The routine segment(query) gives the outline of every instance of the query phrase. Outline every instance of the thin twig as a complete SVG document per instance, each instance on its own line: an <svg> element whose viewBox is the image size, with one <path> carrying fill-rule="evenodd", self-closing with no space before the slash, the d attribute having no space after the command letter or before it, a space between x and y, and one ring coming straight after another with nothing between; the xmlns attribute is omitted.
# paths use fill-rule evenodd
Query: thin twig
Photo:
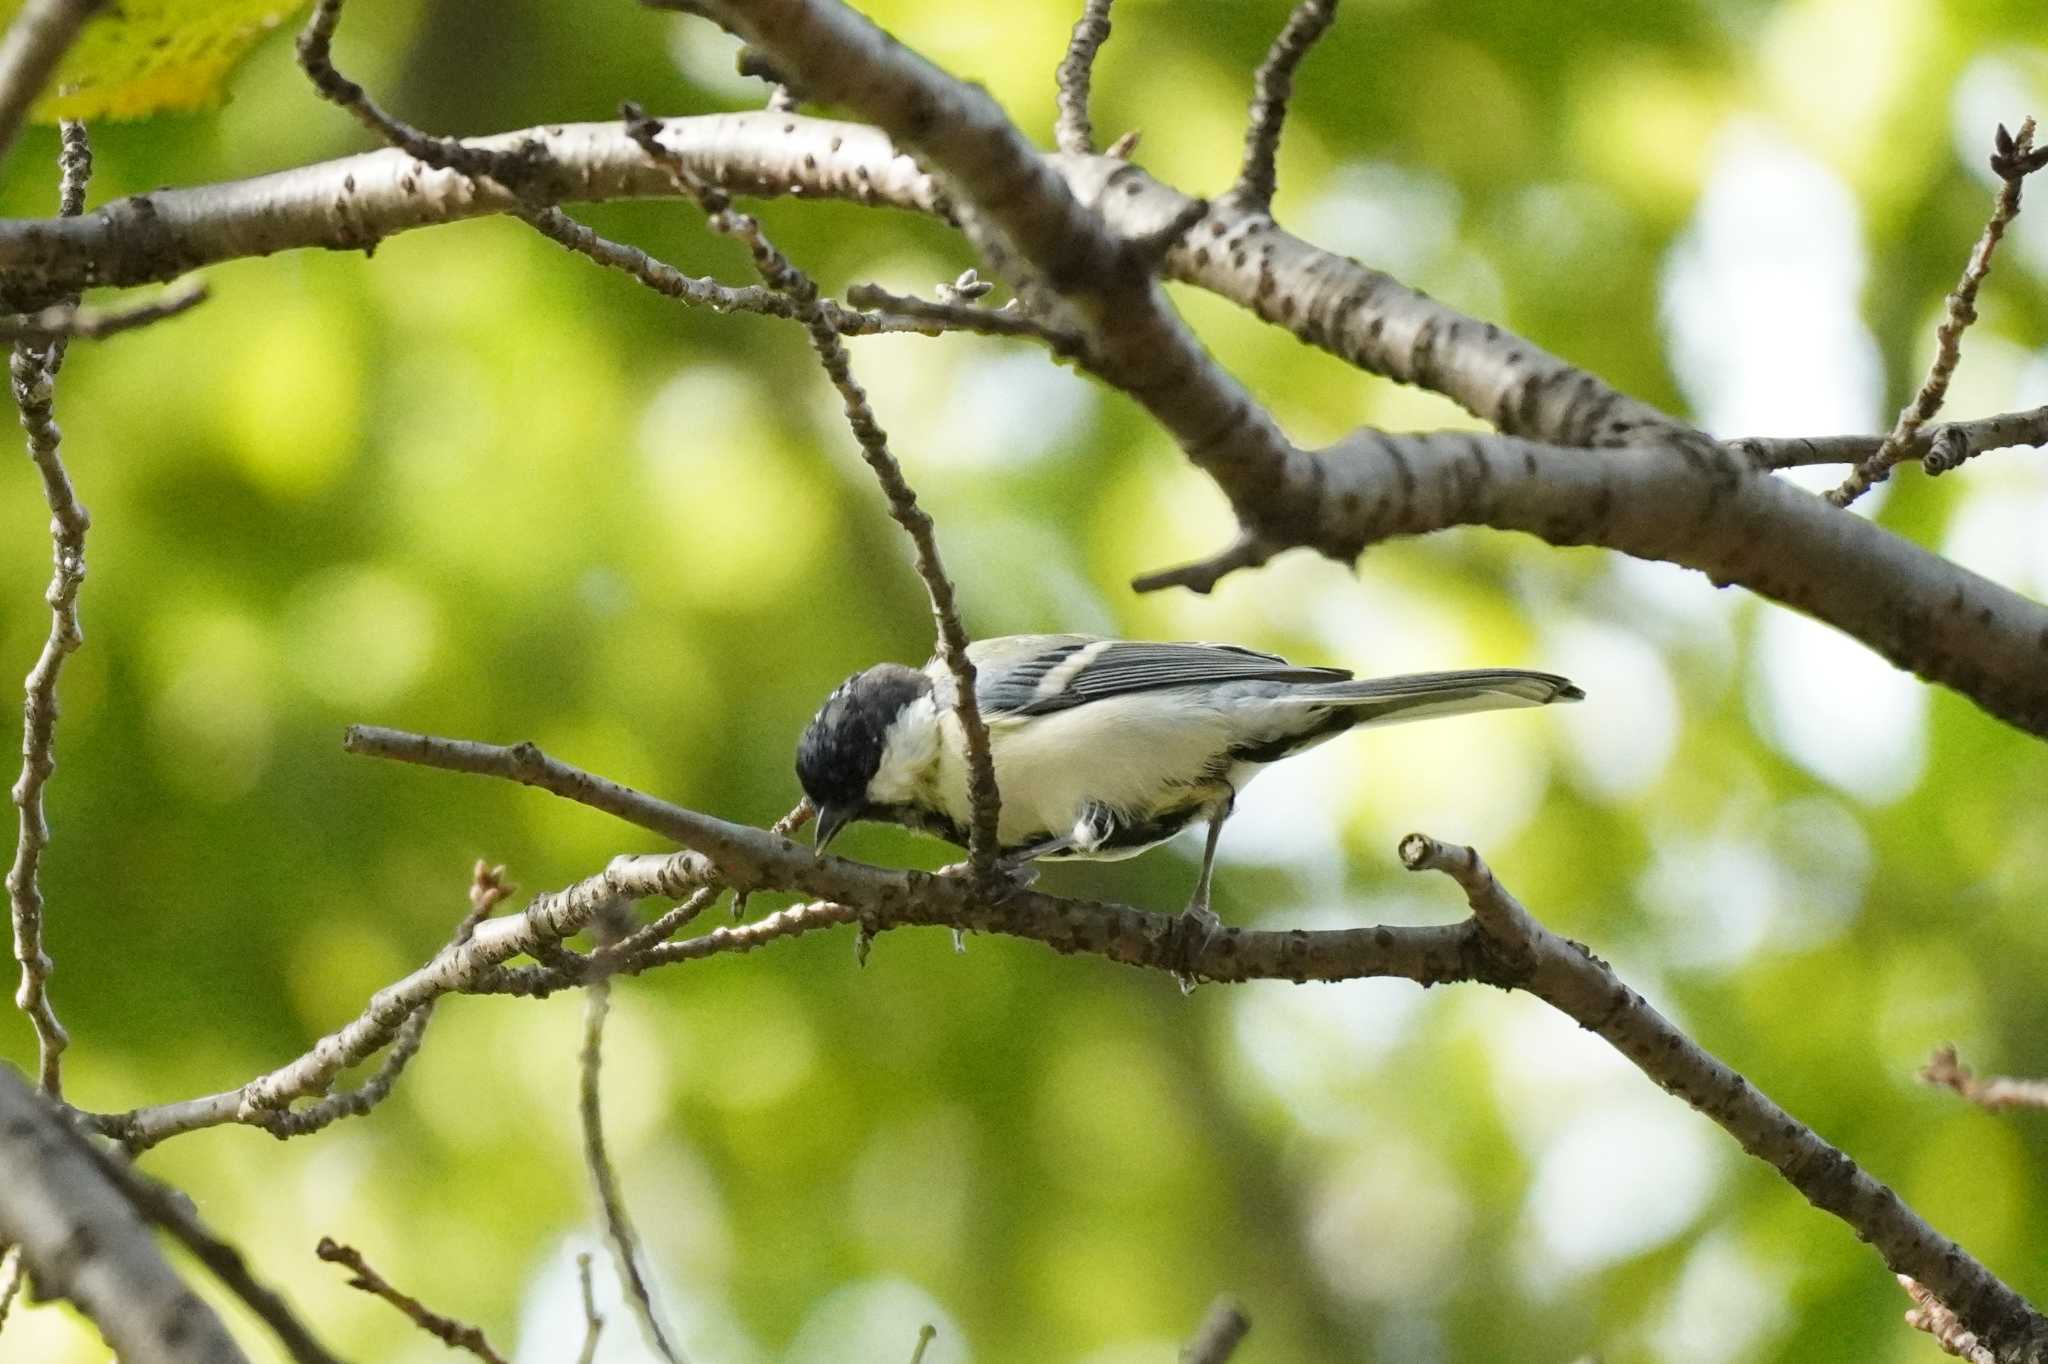
<svg viewBox="0 0 2048 1364"><path fill-rule="evenodd" d="M578 1357L578 1364L593 1364L605 1322L604 1317L598 1312L595 1299L592 1274L592 1256L585 1251L576 1256L579 1287L586 1327L584 1339Z"/></svg>
<svg viewBox="0 0 2048 1364"><path fill-rule="evenodd" d="M1054 354L1066 357L1078 357L1086 347L1080 335L1037 320L1014 308L985 308L962 302L928 300L916 296L896 294L873 283L861 283L847 289L847 302L859 310L872 310L921 323L933 331L964 331L993 336L1031 339L1043 342ZM871 313L862 311L851 315L867 317Z"/></svg>
<svg viewBox="0 0 2048 1364"><path fill-rule="evenodd" d="M661 140L661 123L629 105L623 112L629 133L654 162L667 168L679 189L694 196L713 230L743 243L765 283L793 300L821 363L842 400L844 412L864 459L883 488L892 516L913 541L917 573L927 589L936 625L939 651L956 685L953 706L966 740L971 821L969 855L979 878L992 877L999 851L998 828L1000 800L987 731L975 695L976 674L952 582L944 569L932 520L921 506L889 447L888 438L853 375L850 360L813 281L776 248L752 216L735 209L725 191L694 178Z"/></svg>
<svg viewBox="0 0 2048 1364"><path fill-rule="evenodd" d="M917 1340L908 1364L922 1364L928 1348L935 1339L938 1333L935 1326L929 1323L920 1325Z"/></svg>
<svg viewBox="0 0 2048 1364"><path fill-rule="evenodd" d="M1055 143L1063 153L1090 154L1096 150L1089 106L1093 68L1100 49L1111 34L1111 0L1084 0L1083 9L1074 26L1068 48L1056 71L1056 101L1058 111L1055 126Z"/></svg>
<svg viewBox="0 0 2048 1364"><path fill-rule="evenodd" d="M22 1285L25 1276L20 1245L8 1245L4 1252L0 1252L0 1330L4 1327L14 1301Z"/></svg>
<svg viewBox="0 0 2048 1364"><path fill-rule="evenodd" d="M13 953L21 971L15 1002L32 1023L39 1045L39 1084L50 1096L61 1097L61 1057L70 1040L55 1012L47 984L55 966L44 943L44 903L39 882L40 861L51 837L42 794L55 766L54 741L59 708L57 686L64 662L84 642L77 603L86 571L84 549L90 519L76 495L60 453L61 432L53 417L54 383L65 352L61 338L42 342L18 341L11 350L11 390L27 440L27 453L40 475L51 516L53 575L44 597L51 611L51 633L25 681L23 763L10 795L19 812L17 848L6 881L10 905ZM83 124L65 123L60 154L60 213L72 217L81 212L91 168L90 148Z"/></svg>
<svg viewBox="0 0 2048 1364"><path fill-rule="evenodd" d="M1999 1076L1979 1077L1959 1061L1956 1049L1952 1044L1945 1044L1935 1050L1919 1077L1925 1082L1950 1089L1965 1099L1988 1110L2016 1108L2048 1108L2048 1079Z"/></svg>
<svg viewBox="0 0 2048 1364"><path fill-rule="evenodd" d="M98 309L59 303L32 313L0 314L0 342L46 342L58 338L100 339L144 327L184 312L206 300L209 291L203 282L176 284L155 299L122 308Z"/></svg>
<svg viewBox="0 0 2048 1364"><path fill-rule="evenodd" d="M356 1249L324 1236L316 1246L316 1256L323 1261L340 1264L352 1273L349 1286L384 1300L402 1313L422 1330L436 1337L451 1349L461 1349L491 1364L507 1364L506 1360L491 1344L480 1328L436 1313L416 1299L394 1287L375 1270Z"/></svg>
<svg viewBox="0 0 2048 1364"><path fill-rule="evenodd" d="M584 1142L585 1161L604 1219L607 1236L629 1307L633 1310L650 1345L670 1364L682 1364L682 1356L663 1328L651 1290L641 1268L639 1242L627 1212L617 1176L606 1149L601 1112L600 1083L603 1029L609 1009L610 981L601 977L586 988L584 1037L581 1055L580 1113Z"/></svg>
<svg viewBox="0 0 2048 1364"><path fill-rule="evenodd" d="M604 237L559 209L545 208L520 214L524 221L550 239L605 266L626 273L653 291L692 305L707 307L717 312L748 312L789 319L797 317L797 307L786 295L762 286L732 287L705 277L692 277L637 248ZM909 315L893 315L842 308L825 300L834 328L847 336L906 332L936 336L943 328L933 321Z"/></svg>
<svg viewBox="0 0 2048 1364"><path fill-rule="evenodd" d="M0 157L9 149L30 107L42 93L87 20L106 0L26 0L0 40Z"/></svg>
<svg viewBox="0 0 2048 1364"><path fill-rule="evenodd" d="M1877 451L1861 463L1826 498L1836 506L1848 506L1872 486L1887 479L1892 468L1907 457L1921 428L1938 413L1959 360L1961 335L1977 318L1975 299L2007 226L2020 210L2024 178L2048 164L2048 148L2034 148L2035 121L2028 116L2013 135L2000 124L1991 165L2002 181L1992 214L1967 263L1957 287L1947 296L1945 317L1937 332L1936 356L1923 383Z"/></svg>
<svg viewBox="0 0 2048 1364"><path fill-rule="evenodd" d="M1904 449L1903 459L1918 459L1928 476L1938 476L1979 455L2007 448L2048 446L2048 405L2036 409L1924 426ZM1726 443L1760 470L1780 470L1804 466L1863 462L1883 447L1886 436L1844 436L1812 437L1754 437L1731 440Z"/></svg>
<svg viewBox="0 0 2048 1364"><path fill-rule="evenodd" d="M1943 1352L1976 1364L2001 1364L1999 1358L1965 1327L1956 1315L1922 1285L1908 1275L1900 1274L1896 1278L1915 1305L1904 1314L1906 1324L1929 1335Z"/></svg>
<svg viewBox="0 0 2048 1364"><path fill-rule="evenodd" d="M1269 211L1277 183L1276 158L1297 67L1334 20L1338 0L1301 0L1271 45L1254 78L1254 91L1242 167L1229 197L1237 204L1259 212Z"/></svg>
<svg viewBox="0 0 2048 1364"><path fill-rule="evenodd" d="M1141 575L1132 581L1132 591L1148 593L1178 586L1206 596L1226 576L1242 569L1263 566L1276 551L1252 531L1241 530L1238 538L1223 550L1200 561Z"/></svg>
<svg viewBox="0 0 2048 1364"><path fill-rule="evenodd" d="M373 1074L354 1089L326 1097L296 1109L265 1111L256 1119L269 1133L281 1140L318 1131L343 1118L365 1116L388 1097L421 1046L438 1001L430 999L407 1015L393 1038L388 1053ZM452 936L451 945L458 947L470 941L478 924L515 891L504 879L504 866L492 866L479 858L474 867L469 892L470 906Z"/></svg>
<svg viewBox="0 0 2048 1364"><path fill-rule="evenodd" d="M1234 1298L1225 1293L1212 1303L1195 1335L1180 1353L1181 1364L1225 1364L1251 1329L1250 1320Z"/></svg>
<svg viewBox="0 0 2048 1364"><path fill-rule="evenodd" d="M122 1192L141 1215L170 1234L270 1328L296 1364L339 1364L337 1358L320 1345L281 1296L256 1279L238 1249L210 1233L182 1193L159 1183L129 1166L125 1161L83 1142L110 1181Z"/></svg>

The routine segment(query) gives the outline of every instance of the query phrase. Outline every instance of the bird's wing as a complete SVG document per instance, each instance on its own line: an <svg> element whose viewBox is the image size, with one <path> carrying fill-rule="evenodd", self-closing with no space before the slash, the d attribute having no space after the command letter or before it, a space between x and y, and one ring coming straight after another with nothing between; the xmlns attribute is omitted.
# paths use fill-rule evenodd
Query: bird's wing
<svg viewBox="0 0 2048 1364"><path fill-rule="evenodd" d="M1120 695L1166 688L1255 680L1318 683L1342 682L1352 677L1347 670L1297 666L1278 656L1230 644L1129 642L1076 636L1028 637L1046 642L1040 647L1002 652L999 664L994 655L978 679L977 700L988 715L1037 715Z"/></svg>

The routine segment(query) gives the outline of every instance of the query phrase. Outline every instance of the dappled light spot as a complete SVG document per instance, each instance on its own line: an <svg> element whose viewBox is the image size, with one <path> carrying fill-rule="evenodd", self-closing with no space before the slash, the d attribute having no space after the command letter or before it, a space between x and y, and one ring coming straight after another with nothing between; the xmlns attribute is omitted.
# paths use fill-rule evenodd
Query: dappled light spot
<svg viewBox="0 0 2048 1364"><path fill-rule="evenodd" d="M1361 1304L1408 1305L1448 1295L1474 1212L1455 1172L1439 1155L1420 1145L1383 1132L1324 1173L1306 1195L1306 1239L1318 1275L1335 1294Z"/></svg>
<svg viewBox="0 0 2048 1364"><path fill-rule="evenodd" d="M420 588L376 567L340 567L311 578L294 592L285 617L290 643L285 655L299 683L319 698L337 707L379 708L416 683L432 663L439 632L436 604Z"/></svg>
<svg viewBox="0 0 2048 1364"><path fill-rule="evenodd" d="M1762 1263L1727 1232L1707 1234L1687 1255L1677 1279L1655 1313L1648 1335L1657 1358L1673 1364L1735 1364L1763 1357L1763 1351L1784 1328L1791 1311L1786 1286L1793 1267Z"/></svg>
<svg viewBox="0 0 2048 1364"><path fill-rule="evenodd" d="M906 1359L918 1340L919 1327L930 1323L938 1333L924 1353L924 1364L966 1364L974 1355L959 1323L929 1290L902 1278L886 1277L852 1281L823 1298L810 1312L780 1358L787 1364L840 1364L844 1361Z"/></svg>
<svg viewBox="0 0 2048 1364"><path fill-rule="evenodd" d="M1825 166L1769 126L1747 119L1730 123L1715 140L1711 174L1693 219L1670 252L1662 283L1662 303L1677 377L1699 422L1719 436L1870 431L1879 428L1882 373L1875 341L1860 315L1866 260L1860 209L1844 183ZM1834 486L1840 470L1808 468L1785 475L1815 489Z"/></svg>
<svg viewBox="0 0 2048 1364"><path fill-rule="evenodd" d="M1428 996L1409 980L1364 979L1291 990L1265 988L1236 991L1232 999L1232 1031L1238 1057L1259 1091L1285 1108L1289 1122L1305 1131L1335 1139L1349 1138L1372 1096L1368 1083L1395 1050L1409 1042ZM1319 930L1426 920L1425 907L1406 899L1382 898L1360 903L1264 915L1256 923L1259 928Z"/></svg>
<svg viewBox="0 0 2048 1364"><path fill-rule="evenodd" d="M162 780L185 795L210 802L235 800L253 790L268 772L276 723L276 657L269 634L252 619L225 609L191 608L169 612L150 623L148 641L152 683L150 735Z"/></svg>
<svg viewBox="0 0 2048 1364"><path fill-rule="evenodd" d="M1659 779L1677 747L1681 722L1677 691L1662 653L1633 632L1591 620L1573 620L1549 635L1542 665L1570 677L1588 692L1588 703L1563 708L1558 716L1575 776L1600 797L1611 802L1638 796Z"/></svg>
<svg viewBox="0 0 2048 1364"><path fill-rule="evenodd" d="M788 447L783 420L771 411L757 375L707 365L682 372L653 395L642 415L637 439L641 463L652 492L649 543L668 561L675 589L701 607L735 613L763 610L811 577L833 529L833 508L815 473Z"/></svg>
<svg viewBox="0 0 2048 1364"><path fill-rule="evenodd" d="M1801 766L1862 802L1880 805L1902 797L1919 782L1926 762L1927 686L1835 630L1787 610L1766 604L1758 608L1752 714L1773 743Z"/></svg>
<svg viewBox="0 0 2048 1364"><path fill-rule="evenodd" d="M1528 1194L1518 1256L1524 1281L1538 1294L1568 1292L1576 1278L1660 1246L1685 1230L1703 1210L1718 1181L1724 1153L1708 1122L1645 1083L1641 1093L1588 1105L1576 1112L1539 1157Z"/></svg>

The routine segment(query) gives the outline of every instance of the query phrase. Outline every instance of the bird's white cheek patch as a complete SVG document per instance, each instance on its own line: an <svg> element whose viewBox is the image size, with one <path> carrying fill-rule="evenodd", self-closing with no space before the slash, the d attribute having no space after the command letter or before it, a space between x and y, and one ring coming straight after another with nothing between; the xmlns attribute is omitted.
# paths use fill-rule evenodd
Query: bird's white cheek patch
<svg viewBox="0 0 2048 1364"><path fill-rule="evenodd" d="M940 735L935 708L929 697L920 698L905 706L885 732L882 759L866 790L870 800L880 804L907 803L932 780L939 755Z"/></svg>

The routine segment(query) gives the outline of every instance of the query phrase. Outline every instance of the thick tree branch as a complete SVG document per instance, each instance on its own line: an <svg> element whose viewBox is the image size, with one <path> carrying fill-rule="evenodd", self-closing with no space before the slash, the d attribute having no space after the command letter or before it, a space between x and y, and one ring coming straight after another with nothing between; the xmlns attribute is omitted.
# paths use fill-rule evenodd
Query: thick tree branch
<svg viewBox="0 0 2048 1364"><path fill-rule="evenodd" d="M246 1359L217 1316L168 1266L137 1209L107 1174L100 1158L50 1103L41 1098L11 1069L0 1065L0 1198L0 1241L17 1245L41 1295L68 1299L95 1324L125 1364L230 1364Z"/></svg>
<svg viewBox="0 0 2048 1364"><path fill-rule="evenodd" d="M1245 150L1240 172L1228 198L1252 213L1268 214L1277 183L1276 159L1296 71L1303 59L1336 19L1337 0L1300 0L1256 72Z"/></svg>
<svg viewBox="0 0 2048 1364"><path fill-rule="evenodd" d="M2048 163L2048 147L2037 151L2033 145L2035 122L2028 116L2015 136L1999 125L1992 167L2003 181L1993 211L1955 289L1947 296L1944 320L1938 329L1936 356L1925 379L1876 452L1853 469L1845 480L1826 495L1832 504L1845 508L1873 485L1888 479L1891 469L1908 457L1922 429L1938 413L1959 360L1962 333L1978 319L1974 301L1990 267L1992 257L2009 223L2019 212L2024 179Z"/></svg>
<svg viewBox="0 0 2048 1364"><path fill-rule="evenodd" d="M1914 1213L1897 1195L1751 1085L1744 1077L1706 1052L1615 976L1611 969L1583 946L1559 937L1534 920L1471 848L1448 845L1418 834L1401 843L1401 860L1412 870L1439 870L1457 881L1508 984L1534 994L1612 1044L1654 1082L1721 1126L1749 1153L1772 1166L1817 1208L1839 1217L1875 1248L1894 1271L1918 1280L2007 1361L2048 1359L2048 1322L2007 1285Z"/></svg>
<svg viewBox="0 0 2048 1364"><path fill-rule="evenodd" d="M1345 558L1387 538L1471 525L1526 532L1555 545L1597 545L1696 569L1813 615L1859 640L1901 668L1954 689L1993 714L2031 733L2048 734L2048 609L1755 467L1725 446L1700 450L1688 443L1640 446L1624 458L1589 458L1586 452L1517 439L1464 433L1359 434L1324 450L1312 469L1288 468L1298 487L1272 490L1286 505L1314 507L1313 517L1292 527L1291 540ZM1175 581L1200 587L1245 557L1234 545L1209 573L1198 565L1174 572Z"/></svg>
<svg viewBox="0 0 2048 1364"><path fill-rule="evenodd" d="M1062 152L1091 155L1096 150L1089 106L1093 68L1100 49L1111 35L1111 11L1113 0L1084 0L1082 12L1076 21L1067 50L1056 72L1056 104L1055 143Z"/></svg>

